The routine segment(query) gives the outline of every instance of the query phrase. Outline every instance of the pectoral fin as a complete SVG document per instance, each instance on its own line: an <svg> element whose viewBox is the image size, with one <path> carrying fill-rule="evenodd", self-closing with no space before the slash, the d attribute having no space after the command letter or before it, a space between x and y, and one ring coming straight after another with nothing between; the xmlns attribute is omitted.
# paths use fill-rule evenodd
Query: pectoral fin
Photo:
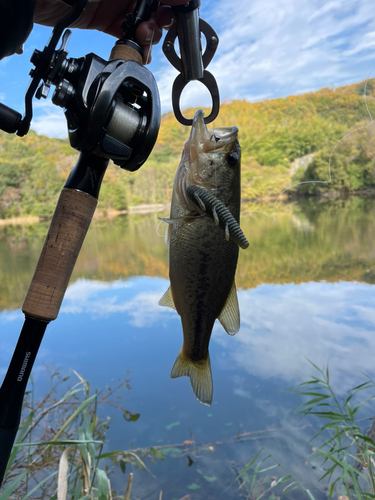
<svg viewBox="0 0 375 500"><path fill-rule="evenodd" d="M240 325L240 315L235 283L233 283L231 290L224 306L218 318L220 322L225 330L229 335L235 335L239 331Z"/></svg>
<svg viewBox="0 0 375 500"><path fill-rule="evenodd" d="M170 225L174 224L181 221L181 218L159 218L161 217L157 218L161 221L166 223Z"/></svg>
<svg viewBox="0 0 375 500"><path fill-rule="evenodd" d="M171 225L167 225L165 233L165 242L168 248L170 247L170 243L171 235L172 226Z"/></svg>
<svg viewBox="0 0 375 500"><path fill-rule="evenodd" d="M160 306L169 307L175 310L176 310L172 294L171 287L168 288L168 289L159 301L158 303Z"/></svg>
<svg viewBox="0 0 375 500"><path fill-rule="evenodd" d="M213 195L202 188L194 185L190 185L186 188L186 192L190 199L203 211L212 218L214 222L225 230L225 236L227 240L231 240L243 249L247 248L249 244L238 223L229 210L220 200Z"/></svg>

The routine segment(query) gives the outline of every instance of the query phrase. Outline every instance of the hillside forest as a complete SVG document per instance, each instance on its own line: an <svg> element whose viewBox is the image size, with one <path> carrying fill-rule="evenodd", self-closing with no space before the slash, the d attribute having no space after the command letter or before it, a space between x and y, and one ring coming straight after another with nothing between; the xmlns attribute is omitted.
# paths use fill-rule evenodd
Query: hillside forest
<svg viewBox="0 0 375 500"><path fill-rule="evenodd" d="M316 92L253 103L236 100L222 103L219 116L214 123L215 127L235 126L239 127L239 138L242 149L242 202L276 199L289 185L303 183L287 191L287 196L332 196L345 193L365 192L375 187L375 159L374 136L371 116L375 115L375 79L339 88L325 88ZM51 139L31 131L23 139L0 132L0 218L37 216L47 217L52 215L58 196L70 171L77 159L78 153L70 147L68 140ZM136 173L129 173L112 164L108 168L100 194L99 210L103 212L125 210L129 207L144 204L168 204L171 198L173 181L184 143L188 136L190 129L179 124L171 112L163 116L159 135L155 148L145 165ZM191 109L184 113L189 117L195 112ZM327 181L310 183L305 181Z"/></svg>

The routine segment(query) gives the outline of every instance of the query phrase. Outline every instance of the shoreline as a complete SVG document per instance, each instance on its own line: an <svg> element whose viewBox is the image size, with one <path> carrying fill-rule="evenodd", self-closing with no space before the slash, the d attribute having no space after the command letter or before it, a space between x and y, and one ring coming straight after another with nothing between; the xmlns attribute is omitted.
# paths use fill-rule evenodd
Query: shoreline
<svg viewBox="0 0 375 500"><path fill-rule="evenodd" d="M170 206L170 203L166 204L148 204L128 207L126 210L116 210L112 209L108 210L99 210L94 213L93 220L102 219L111 219L121 215L142 214L155 213L164 210L169 210ZM50 216L41 216L19 217L15 217L4 219L0 219L0 226L13 225L20 225L33 224L52 220L52 215Z"/></svg>
<svg viewBox="0 0 375 500"><path fill-rule="evenodd" d="M242 199L241 205L248 203L268 203L276 200L285 202L286 201L295 202L303 199L314 198L318 199L341 198L351 196L375 196L375 187L373 187L363 189L344 193L336 191L325 193L319 196L313 195L298 195L294 194L270 195L249 199ZM117 210L113 209L105 210L98 210L94 213L93 220L104 219L112 219L121 215L144 214L155 213L159 211L168 211L170 208L170 203L165 204L147 204L131 206L124 210ZM15 217L4 219L0 219L0 226L13 225L19 225L34 224L42 222L47 222L52 220L52 215L50 216Z"/></svg>

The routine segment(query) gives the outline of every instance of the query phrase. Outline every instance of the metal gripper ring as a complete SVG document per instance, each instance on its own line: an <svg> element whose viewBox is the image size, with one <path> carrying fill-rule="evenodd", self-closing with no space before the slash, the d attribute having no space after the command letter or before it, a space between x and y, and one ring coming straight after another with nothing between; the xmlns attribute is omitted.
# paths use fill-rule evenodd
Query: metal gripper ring
<svg viewBox="0 0 375 500"><path fill-rule="evenodd" d="M211 123L217 116L219 112L220 104L219 90L215 79L211 73L204 69L203 78L196 80L200 82L209 90L212 101L212 109L210 114L206 117L204 119L205 124ZM180 107L180 99L184 89L189 82L185 80L182 74L179 74L175 80L172 89L172 100L173 110L177 120L182 124L187 126L191 126L193 122L193 119L189 119L183 116Z"/></svg>

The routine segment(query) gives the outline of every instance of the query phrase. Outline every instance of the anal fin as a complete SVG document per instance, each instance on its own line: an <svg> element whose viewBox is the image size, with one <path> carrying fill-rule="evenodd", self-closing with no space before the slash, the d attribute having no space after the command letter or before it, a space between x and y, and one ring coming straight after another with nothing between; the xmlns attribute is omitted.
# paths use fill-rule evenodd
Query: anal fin
<svg viewBox="0 0 375 500"><path fill-rule="evenodd" d="M158 303L160 306L169 307L175 310L176 310L172 294L171 287L168 288L168 289L159 301Z"/></svg>
<svg viewBox="0 0 375 500"><path fill-rule="evenodd" d="M235 335L239 331L240 325L240 315L235 283L233 282L232 287L225 304L218 318L220 322L225 330L229 335Z"/></svg>

